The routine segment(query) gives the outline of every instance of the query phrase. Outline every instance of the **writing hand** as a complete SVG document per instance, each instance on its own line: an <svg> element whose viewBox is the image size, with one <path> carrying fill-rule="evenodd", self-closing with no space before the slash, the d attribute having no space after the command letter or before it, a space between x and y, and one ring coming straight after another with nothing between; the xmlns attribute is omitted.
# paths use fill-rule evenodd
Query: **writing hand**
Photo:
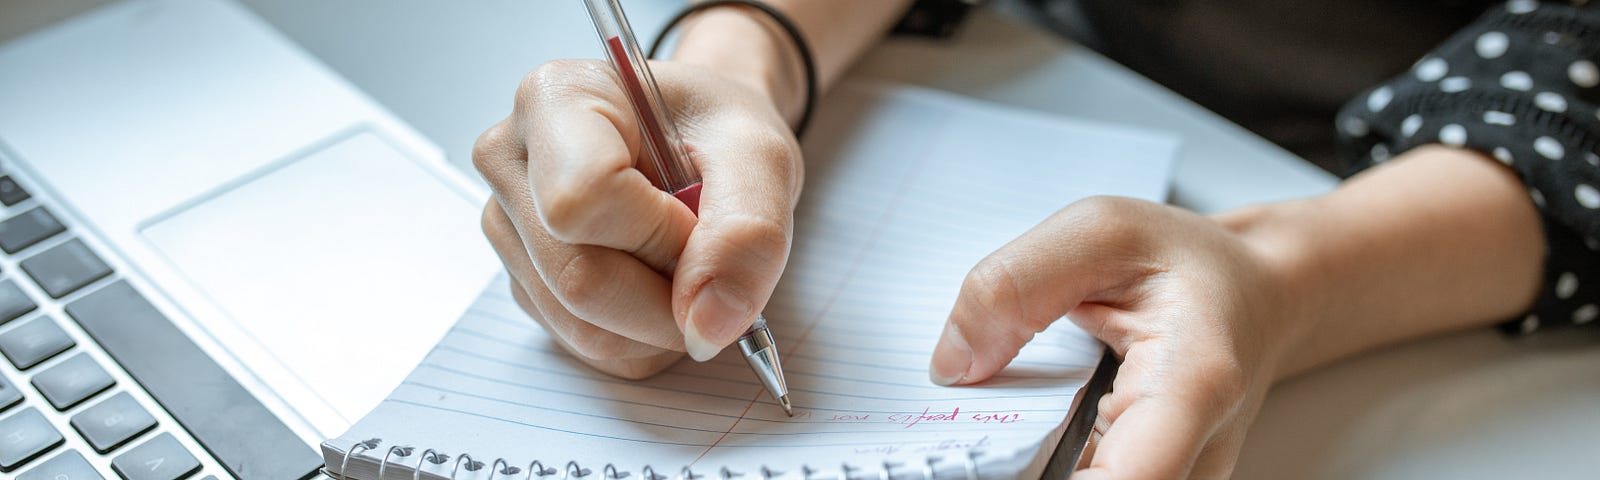
<svg viewBox="0 0 1600 480"><path fill-rule="evenodd" d="M496 193L483 213L483 229L512 276L511 289L519 304L570 352L597 369L628 378L643 378L667 368L686 352L703 361L742 335L766 303L786 262L792 233L792 218L802 181L799 148L787 124L765 96L746 86L699 67L669 62L651 65L691 158L705 179L698 219L687 207L652 183L653 175L637 122L616 76L603 61L570 60L547 63L528 75L517 91L514 112L480 136L473 151L474 164Z"/></svg>

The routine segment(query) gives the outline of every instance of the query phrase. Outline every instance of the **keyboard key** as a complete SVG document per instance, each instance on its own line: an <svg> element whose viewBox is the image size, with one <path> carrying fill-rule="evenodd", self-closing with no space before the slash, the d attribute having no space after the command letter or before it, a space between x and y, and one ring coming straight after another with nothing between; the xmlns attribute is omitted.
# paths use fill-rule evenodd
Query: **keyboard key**
<svg viewBox="0 0 1600 480"><path fill-rule="evenodd" d="M32 383L57 410L65 410L114 385L114 379L91 358L86 354L80 353L45 370L34 377Z"/></svg>
<svg viewBox="0 0 1600 480"><path fill-rule="evenodd" d="M198 347L125 280L116 280L67 305L65 311L141 386L209 453L233 476L243 480L305 478L323 465L322 457Z"/></svg>
<svg viewBox="0 0 1600 480"><path fill-rule="evenodd" d="M7 253L16 253L67 229L51 214L42 207L37 207L0 222L0 248Z"/></svg>
<svg viewBox="0 0 1600 480"><path fill-rule="evenodd" d="M119 475L127 480L175 480L184 478L200 469L200 463L171 434L163 433L113 459L112 468Z"/></svg>
<svg viewBox="0 0 1600 480"><path fill-rule="evenodd" d="M126 392L117 394L98 404L91 407L72 417L70 423L98 453L107 453L155 426L158 422Z"/></svg>
<svg viewBox="0 0 1600 480"><path fill-rule="evenodd" d="M104 480L84 458L81 454L76 451L69 450L21 474L16 480Z"/></svg>
<svg viewBox="0 0 1600 480"><path fill-rule="evenodd" d="M112 273L112 269L93 253L81 239L74 239L21 261L21 268L53 298L60 298Z"/></svg>
<svg viewBox="0 0 1600 480"><path fill-rule="evenodd" d="M74 346L75 342L50 317L42 316L33 319L10 330L0 334L0 352L19 369L27 369Z"/></svg>
<svg viewBox="0 0 1600 480"><path fill-rule="evenodd" d="M21 391L15 386L10 383L4 378L0 376L0 412L3 412L13 405L19 403L22 398Z"/></svg>
<svg viewBox="0 0 1600 480"><path fill-rule="evenodd" d="M28 408L0 420L0 472L7 472L15 470L23 464L64 442L64 438L54 429L40 412L32 408Z"/></svg>
<svg viewBox="0 0 1600 480"><path fill-rule="evenodd" d="M9 176L0 176L0 202L9 207L30 198L30 194L19 185Z"/></svg>
<svg viewBox="0 0 1600 480"><path fill-rule="evenodd" d="M32 300L11 280L0 281L0 327L37 307Z"/></svg>

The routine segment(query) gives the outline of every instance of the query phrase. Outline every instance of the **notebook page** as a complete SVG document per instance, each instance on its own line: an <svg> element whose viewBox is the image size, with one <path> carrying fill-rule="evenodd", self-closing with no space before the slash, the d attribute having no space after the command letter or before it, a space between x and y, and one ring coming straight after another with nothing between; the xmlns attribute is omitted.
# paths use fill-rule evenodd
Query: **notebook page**
<svg viewBox="0 0 1600 480"><path fill-rule="evenodd" d="M828 97L806 141L807 187L797 214L796 237L787 270L765 312L780 349L796 415L789 419L764 391L735 348L704 364L686 360L652 379L626 382L588 369L560 350L512 301L502 274L389 399L342 436L323 445L331 470L338 471L341 453L360 440L380 438L379 448L363 453L350 469L359 479L394 444L416 447L407 457L390 457L389 478L411 478L410 464L447 479L456 459L435 466L421 457L425 447L489 462L501 456L521 468L534 460L558 469L572 461L597 473L608 463L637 475L646 464L662 475L677 475L684 466L713 477L723 468L758 479L762 470L785 477L837 478L846 463L866 479L888 462L894 473L919 472L928 457L964 458L972 448L985 453L983 477L1000 478L1037 473L1052 449L1075 393L1088 379L1102 349L1093 339L1063 320L1037 336L1010 367L982 386L937 387L927 379L927 360L967 271L980 259L1072 201L1094 194L1114 194L1157 200L1164 198L1177 141L1165 135L1014 111L935 92L898 87L844 85ZM486 468L457 478L488 478Z"/></svg>

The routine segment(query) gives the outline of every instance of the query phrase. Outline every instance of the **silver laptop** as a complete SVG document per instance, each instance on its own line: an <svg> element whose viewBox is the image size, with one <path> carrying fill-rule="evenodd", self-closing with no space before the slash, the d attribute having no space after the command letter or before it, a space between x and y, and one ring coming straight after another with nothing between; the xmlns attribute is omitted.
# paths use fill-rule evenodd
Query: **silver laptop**
<svg viewBox="0 0 1600 480"><path fill-rule="evenodd" d="M486 190L448 165L438 148L248 11L224 1L144 0L114 4L0 46L0 357L0 477L28 480L231 478L277 480L312 476L321 463L313 445L340 432L380 401L482 289L499 265L476 227Z"/></svg>

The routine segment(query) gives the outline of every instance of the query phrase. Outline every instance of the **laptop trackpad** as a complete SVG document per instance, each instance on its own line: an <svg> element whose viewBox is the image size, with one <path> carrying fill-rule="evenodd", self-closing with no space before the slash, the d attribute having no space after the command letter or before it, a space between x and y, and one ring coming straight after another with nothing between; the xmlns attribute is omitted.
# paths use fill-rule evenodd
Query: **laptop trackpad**
<svg viewBox="0 0 1600 480"><path fill-rule="evenodd" d="M273 359L240 358L246 363L277 361L349 421L362 416L396 386L479 292L498 264L478 229L480 206L380 137L369 132L353 135L205 198L141 229L144 236L247 337L230 341L257 342ZM268 384L297 380L263 376ZM231 351L241 351L226 338L219 338Z"/></svg>

